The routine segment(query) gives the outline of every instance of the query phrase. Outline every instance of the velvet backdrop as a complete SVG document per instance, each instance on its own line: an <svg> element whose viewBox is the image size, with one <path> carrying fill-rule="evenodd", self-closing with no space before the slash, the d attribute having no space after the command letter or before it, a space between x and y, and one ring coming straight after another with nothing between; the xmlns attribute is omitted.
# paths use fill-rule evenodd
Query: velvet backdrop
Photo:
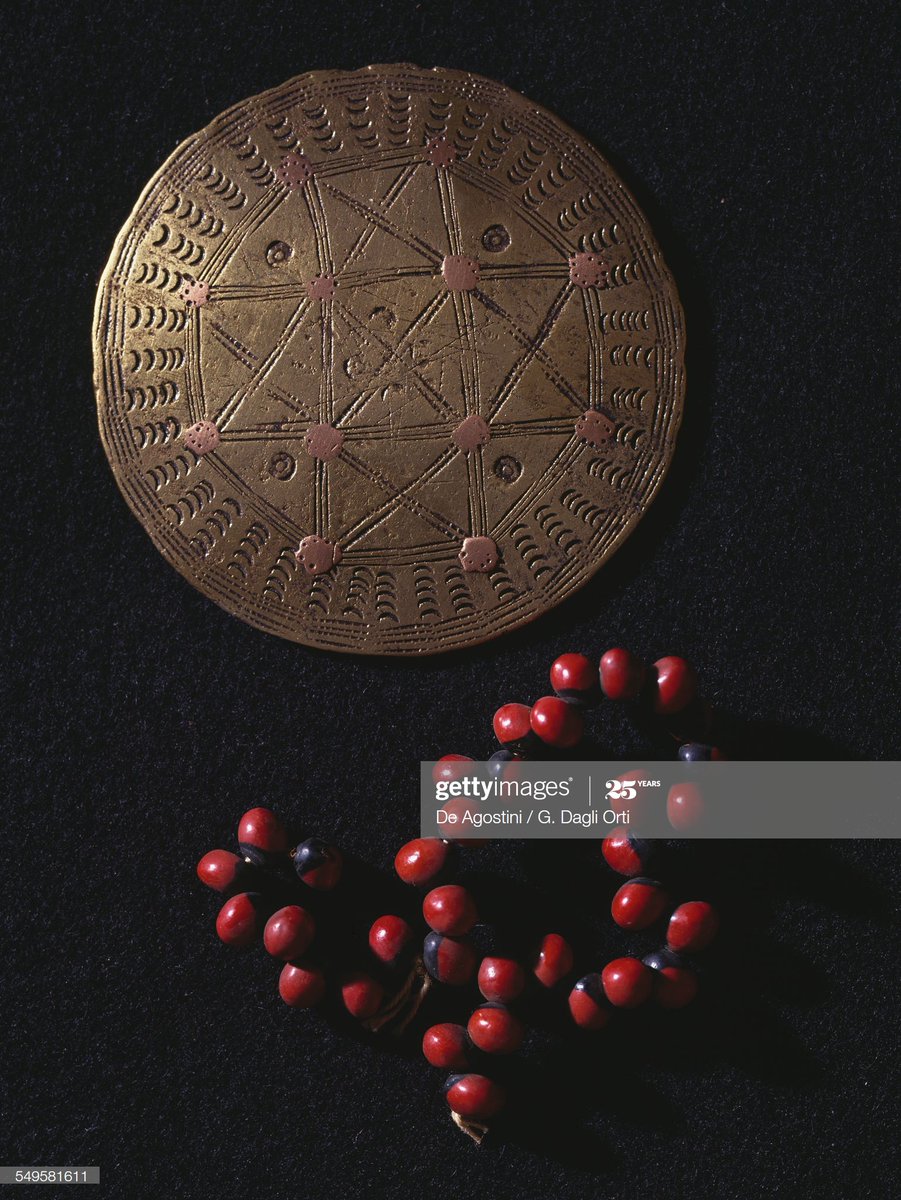
<svg viewBox="0 0 901 1200"><path fill-rule="evenodd" d="M498 702L541 695L555 653L624 644L647 656L680 651L696 662L710 698L752 725L751 751L763 757L897 757L897 422L890 398L888 216L894 199L890 5L877 3L641 4L219 4L18 4L6 10L3 254L7 287L4 434L6 685L0 1161L101 1165L108 1196L268 1196L751 1197L895 1197L900 1186L884 1142L890 1077L897 1069L898 851L895 843L723 844L688 848L673 868L678 886L718 901L726 924L701 1003L681 1017L626 1019L618 1036L588 1043L545 1029L511 1068L521 1105L504 1142L476 1149L454 1129L414 1037L394 1047L354 1036L338 1019L289 1011L277 1000L272 962L226 952L212 933L215 900L193 878L193 863L209 846L230 845L238 814L266 802L381 870L416 825L416 762L448 752L490 753L489 718ZM250 630L201 597L161 559L120 498L98 441L91 382L90 330L94 288L115 235L145 182L177 143L232 103L306 69L400 60L468 68L501 80L552 109L599 145L641 199L679 282L689 329L689 403L676 463L650 517L592 585L528 629L478 650L416 663L364 660L312 652ZM487 909L503 917L544 913L566 924L592 967L621 945L604 914L615 883L593 851L497 846L470 860ZM351 872L356 908L370 917L396 897L383 876L357 862ZM614 755L657 750L615 713L598 726Z"/></svg>

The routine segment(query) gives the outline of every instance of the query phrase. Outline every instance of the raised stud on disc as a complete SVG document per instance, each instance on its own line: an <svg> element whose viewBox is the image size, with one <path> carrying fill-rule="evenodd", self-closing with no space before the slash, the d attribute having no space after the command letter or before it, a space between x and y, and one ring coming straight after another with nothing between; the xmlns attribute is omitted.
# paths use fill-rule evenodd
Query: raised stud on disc
<svg viewBox="0 0 901 1200"><path fill-rule="evenodd" d="M289 153L283 158L278 171L280 179L292 190L301 188L307 183L314 173L313 163L304 155L299 153Z"/></svg>
<svg viewBox="0 0 901 1200"><path fill-rule="evenodd" d="M307 290L309 295L313 300L326 301L332 299L335 293L337 285L333 275L325 274L314 277L307 283Z"/></svg>
<svg viewBox="0 0 901 1200"><path fill-rule="evenodd" d="M480 266L478 260L464 255L446 255L442 264L442 275L448 290L452 292L473 290L477 286L479 279Z"/></svg>
<svg viewBox="0 0 901 1200"><path fill-rule="evenodd" d="M598 447L609 441L615 433L615 423L603 413L597 410L589 409L576 421L575 428L576 433L592 446Z"/></svg>
<svg viewBox="0 0 901 1200"><path fill-rule="evenodd" d="M446 168L457 158L455 147L442 135L431 140L427 145L427 150L430 162L433 166Z"/></svg>
<svg viewBox="0 0 901 1200"><path fill-rule="evenodd" d="M310 456L321 461L330 461L338 457L344 445L344 433L327 424L319 424L310 427L304 437L305 449Z"/></svg>
<svg viewBox="0 0 901 1200"><path fill-rule="evenodd" d="M488 536L466 537L459 555L459 560L465 571L484 573L489 572L495 568L499 560L499 553L495 541Z"/></svg>
<svg viewBox="0 0 901 1200"><path fill-rule="evenodd" d="M187 280L179 292L180 297L188 307L202 307L209 301L210 283L203 281Z"/></svg>
<svg viewBox="0 0 901 1200"><path fill-rule="evenodd" d="M455 444L462 450L467 453L487 444L490 440L491 436L490 428L484 418L477 414L472 414L461 422L454 431L452 438Z"/></svg>
<svg viewBox="0 0 901 1200"><path fill-rule="evenodd" d="M340 562L343 556L341 547L317 535L308 535L301 540L299 547L295 554L297 561L309 575L317 575L325 573Z"/></svg>
<svg viewBox="0 0 901 1200"><path fill-rule="evenodd" d="M184 440L186 447L201 457L215 450L220 443L220 433L217 427L213 422L206 420L201 420L192 425L185 431Z"/></svg>
<svg viewBox="0 0 901 1200"><path fill-rule="evenodd" d="M597 287L606 288L609 281L609 265L594 254L583 252L579 252L569 257L570 279L573 284L581 288Z"/></svg>

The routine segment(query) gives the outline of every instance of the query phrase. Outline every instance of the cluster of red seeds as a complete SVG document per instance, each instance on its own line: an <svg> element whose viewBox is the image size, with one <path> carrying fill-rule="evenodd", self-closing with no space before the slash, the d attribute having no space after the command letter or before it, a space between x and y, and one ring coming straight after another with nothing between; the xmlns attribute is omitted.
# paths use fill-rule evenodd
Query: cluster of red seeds
<svg viewBox="0 0 901 1200"><path fill-rule="evenodd" d="M312 1008L325 996L326 980L322 967L306 956L316 936L316 922L304 906L294 903L274 907L271 896L273 881L277 891L284 891L294 876L302 887L321 892L332 890L341 880L343 860L339 850L313 837L291 849L286 827L270 809L254 808L245 813L238 825L239 855L219 848L206 853L196 866L199 879L213 890L231 894L221 908L216 921L216 933L225 944L235 948L246 948L262 940L266 952L283 963L277 988L282 999L291 1007ZM354 1016L372 1015L382 1005L381 985L367 976L350 973L341 978L341 996L346 1009Z"/></svg>
<svg viewBox="0 0 901 1200"><path fill-rule="evenodd" d="M604 653L598 662L578 653L567 653L557 658L550 668L550 681L555 694L542 697L532 704L506 703L498 709L493 719L494 732L502 747L521 758L542 748L569 749L577 745L584 734L583 709L594 706L604 698L615 701L633 702L645 712L659 718L667 730L679 740L709 734L713 723L713 709L699 696L697 674L686 660L678 656L665 656L648 666L626 649L614 648ZM684 758L723 758L724 754L715 747L690 741L691 752L680 756Z"/></svg>
<svg viewBox="0 0 901 1200"><path fill-rule="evenodd" d="M547 750L572 750L584 736L583 710L606 699L633 703L657 717L674 737L707 735L713 726L713 709L699 697L697 676L687 660L667 655L648 667L624 648L612 648L597 663L583 654L567 653L557 658L549 671L554 693L529 704L504 703L494 714L493 729L502 749L491 757L500 764L525 759ZM687 1005L697 993L699 980L684 956L704 948L715 935L719 919L705 901L691 901L674 909L665 946L642 960L629 956L613 959L601 971L580 977L569 993L568 1008L573 1021L582 1029L603 1029L617 1008L635 1008L652 998L665 1009ZM467 1025L437 1024L425 1032L422 1051L431 1065L463 1074L451 1074L444 1089L451 1110L470 1120L488 1121L504 1104L503 1090L485 1075L470 1073L472 1048L490 1055L517 1050L526 1032L523 1023L507 1006L523 991L527 975L513 960L485 958L478 970L478 985L487 1003L476 1009ZM653 845L630 836L613 836L604 841L604 857L614 869L633 878L618 890L610 909L615 923L627 931L647 929L664 916L671 902L661 883L638 875ZM467 909L474 918L464 928L436 925L423 907L434 932L426 940L426 967L439 982L466 984L475 971L476 953L463 937L474 921L475 905L468 899ZM424 886L445 867L448 844L435 839L416 839L400 849L394 864L403 881ZM567 978L573 966L573 952L561 934L549 933L543 939L531 972L547 988ZM673 825L688 824L698 800L689 784L672 789L667 806ZM451 753L437 761L434 780L454 780L465 774L470 757ZM724 759L723 751L702 741L682 743L678 756L685 761ZM458 797L444 807L465 806L471 803ZM462 888L438 888L436 892L464 892ZM471 838L458 844L473 846L482 842ZM497 973L504 980L499 990L493 981Z"/></svg>
<svg viewBox="0 0 901 1200"><path fill-rule="evenodd" d="M402 882L429 889L421 904L427 928L420 960L433 981L463 987L475 976L484 1001L475 1008L466 1026L450 1023L433 1024L423 1035L423 1054L431 1065L451 1072L443 1089L451 1110L466 1122L487 1123L503 1108L506 1098L501 1086L473 1066L473 1058L514 1053L521 1046L527 1029L515 1007L531 979L545 989L555 988L572 975L573 949L559 932L543 935L528 970L511 958L479 955L467 936L480 918L469 890L456 884L433 885L446 869L451 843L422 837L405 844L395 856L395 869ZM261 886L264 874L274 874L284 888L285 876L319 892L334 889L342 875L342 854L314 837L291 849L286 829L271 810L256 807L243 815L238 828L239 854L215 849L200 859L196 873L209 888L229 894L216 919L217 936L229 946L246 947L261 939L268 954L283 962L278 991L287 1005L300 1008L315 1007L327 992L323 968L306 956L317 935L314 917L299 903L273 908ZM507 703L496 711L492 726L503 749L491 757L503 763L527 758L546 747L567 750L578 744L584 733L582 710L602 700L632 701L662 719L676 739L710 733L713 710L699 697L696 674L684 659L669 655L647 667L626 650L615 648L604 653L597 667L586 655L566 653L553 662L549 676L555 693L531 704ZM686 956L704 949L715 936L719 921L706 901L688 901L672 910L663 947L643 959L623 956L578 979L569 991L568 1010L575 1024L586 1031L604 1028L617 1008L635 1008L652 998L665 1009L687 1005L698 992L698 979ZM624 930L644 930L663 918L672 903L662 884L643 875L654 844L630 835L615 834L603 842L603 857L614 870L629 878L612 898L613 921ZM368 949L383 967L394 968L412 961L415 932L405 918L387 913L371 924ZM343 1006L351 1016L370 1023L386 1006L385 989L371 974L358 971L343 974L339 987ZM444 756L435 767L435 780L459 778L472 758L454 754ZM700 741L681 744L678 757L686 761L726 757L719 748ZM669 802L670 816L685 817L696 800L689 784ZM459 846L481 845L484 839L456 839Z"/></svg>
<svg viewBox="0 0 901 1200"><path fill-rule="evenodd" d="M528 971L512 958L493 955L481 958L466 936L479 919L475 901L467 889L453 883L430 888L422 901L423 916L430 930L424 941L423 960L426 969L436 982L460 987L469 983L475 974L484 1002L474 1009L466 1026L443 1022L427 1028L422 1041L423 1055L432 1066L451 1072L445 1084L445 1096L452 1111L467 1121L487 1122L505 1106L505 1091L487 1075L473 1070L474 1051L488 1056L514 1053L521 1046L527 1028L514 1007L527 985ZM420 838L403 845L394 858L397 875L409 885L427 887L444 871L450 847L447 842ZM552 933L545 935L530 966L531 975L544 987L553 987L572 969L573 953L563 936Z"/></svg>

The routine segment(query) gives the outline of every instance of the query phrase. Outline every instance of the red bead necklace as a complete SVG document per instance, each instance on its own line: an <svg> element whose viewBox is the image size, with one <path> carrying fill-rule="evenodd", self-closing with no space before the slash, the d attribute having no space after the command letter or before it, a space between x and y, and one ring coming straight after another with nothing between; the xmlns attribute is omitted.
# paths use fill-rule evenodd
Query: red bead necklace
<svg viewBox="0 0 901 1200"><path fill-rule="evenodd" d="M455 1122L478 1142L507 1101L503 1087L489 1076L492 1056L515 1053L528 1032L516 1005L529 988L560 989L573 974L574 953L561 933L543 932L528 970L515 959L492 954L481 958L467 936L480 921L475 899L465 887L445 880L453 842L416 837L399 849L393 864L399 879L414 887L427 888L421 912L428 931L417 955L418 935L404 917L385 913L370 926L367 951L373 970L343 970L333 981L318 959L315 917L297 899L336 888L342 878L343 858L339 850L315 837L292 847L285 826L269 808L254 808L242 816L238 829L239 854L213 849L198 862L197 875L207 886L228 896L216 919L217 934L225 944L242 949L261 939L268 954L284 963L277 988L290 1007L312 1008L336 988L344 1011L373 1030L407 1028L432 983L463 987L475 977L483 999L465 1025L443 1021L424 1030L422 1054L432 1066L451 1072L443 1090ZM507 763L576 747L584 735L584 710L606 699L629 702L661 722L680 745L678 755L684 761L717 760L727 756L708 740L715 726L715 713L699 696L696 673L684 659L668 655L648 667L626 650L614 648L602 655L598 668L585 654L567 653L554 660L549 674L554 693L531 704L506 703L494 714L493 729L502 749L490 757L501 772ZM601 852L609 867L628 879L614 895L610 911L615 924L628 932L649 929L670 913L664 945L644 958L621 956L571 982L565 1003L571 1020L584 1031L606 1028L618 1009L631 1009L652 1001L664 1009L682 1008L696 997L699 981L689 957L708 947L719 927L718 915L707 901L691 900L675 906L662 883L644 875L657 844L619 832L604 839ZM675 828L692 806L691 783L671 789L667 808ZM453 779L465 773L469 757L450 753L436 763L435 779ZM472 848L484 843L484 839L457 839L456 846Z"/></svg>

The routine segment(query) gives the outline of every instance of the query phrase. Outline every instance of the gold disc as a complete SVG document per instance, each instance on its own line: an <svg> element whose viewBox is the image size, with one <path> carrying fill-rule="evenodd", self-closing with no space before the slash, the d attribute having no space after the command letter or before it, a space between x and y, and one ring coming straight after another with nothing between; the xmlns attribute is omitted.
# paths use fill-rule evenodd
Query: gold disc
<svg viewBox="0 0 901 1200"><path fill-rule="evenodd" d="M683 404L683 319L673 280L635 200L596 149L547 112L500 84L466 72L397 65L303 75L231 109L178 148L148 185L115 245L98 292L94 332L95 376L102 439L123 495L164 556L205 595L259 629L325 649L400 656L441 651L490 639L539 615L587 581L632 530L656 492L672 456Z"/></svg>

